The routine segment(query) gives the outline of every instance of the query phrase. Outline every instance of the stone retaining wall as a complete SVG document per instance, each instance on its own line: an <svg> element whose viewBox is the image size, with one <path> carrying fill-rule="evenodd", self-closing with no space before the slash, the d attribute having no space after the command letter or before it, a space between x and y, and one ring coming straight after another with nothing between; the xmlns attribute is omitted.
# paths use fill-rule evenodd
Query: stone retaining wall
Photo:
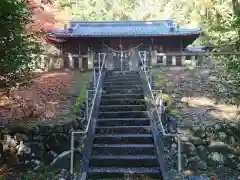
<svg viewBox="0 0 240 180"><path fill-rule="evenodd" d="M39 126L32 128L17 126L5 126L3 133L3 140L0 146L0 167L5 169L14 168L17 170L23 171L27 169L36 169L43 165L50 165L54 168L62 168L69 169L70 163L70 155L71 131L79 129L83 129L84 124L81 120L77 119L70 122L64 124L52 126ZM84 137L75 140L75 147L78 147L75 151L75 159L80 160L81 158L81 152L83 144L82 142Z"/></svg>
<svg viewBox="0 0 240 180"><path fill-rule="evenodd" d="M219 122L213 125L209 125L205 126L193 127L189 129L182 130L183 135L181 137L181 156L183 172L186 175L201 175L214 176L220 179L227 179L229 180L238 178L240 170L240 123ZM177 139L173 137L168 137L164 138L166 158L170 169L177 169Z"/></svg>

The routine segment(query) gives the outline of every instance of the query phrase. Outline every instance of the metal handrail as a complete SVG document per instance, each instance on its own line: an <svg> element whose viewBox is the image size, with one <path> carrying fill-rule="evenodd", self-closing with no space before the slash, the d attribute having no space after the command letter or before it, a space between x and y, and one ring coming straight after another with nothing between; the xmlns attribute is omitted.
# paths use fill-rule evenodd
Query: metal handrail
<svg viewBox="0 0 240 180"><path fill-rule="evenodd" d="M92 100L92 104L89 115L88 116L87 122L88 121L86 129L82 131L71 132L71 156L70 173L73 174L73 167L74 151L74 138L75 134L86 134L88 132L90 124L92 118L92 114L95 107L95 103L98 92L102 91L100 90L99 89L102 76L102 73L105 62L106 54L105 55L103 59L101 67L99 72L98 79L95 91L94 96ZM95 73L94 76L96 75ZM95 69L94 70L95 72Z"/></svg>
<svg viewBox="0 0 240 180"><path fill-rule="evenodd" d="M182 167L181 158L181 154L180 135L179 133L175 134L170 134L166 133L161 120L161 116L162 112L161 113L162 107L162 102L160 105L160 113L159 111L156 106L153 112L152 110L152 114L155 110L156 111L160 125L162 129L163 136L168 137L177 137L178 151L178 172L181 173ZM152 98L154 101L154 96L152 92L155 90L152 90L149 82L148 79L147 80L148 82L148 86L149 86ZM162 92L160 89L161 99L162 101ZM147 78L147 75L146 70L145 72L146 78Z"/></svg>
<svg viewBox="0 0 240 180"><path fill-rule="evenodd" d="M152 99L153 100L155 100L154 96L152 91L153 91L150 84L146 70L145 65L140 55L141 54L139 54L141 62L143 66L143 70L145 74L148 86L149 87ZM154 105L155 107L153 112L156 111L158 118L162 131L163 135L167 135L166 134L163 124L162 125L161 115L158 110L156 105ZM160 108L161 110L161 105ZM161 98L162 100L162 97Z"/></svg>
<svg viewBox="0 0 240 180"><path fill-rule="evenodd" d="M179 174L180 174L182 170L181 153L180 136L179 131L178 129L177 134L170 134L166 133L162 123L161 117L162 111L161 113L162 107L162 91L160 90L161 101L160 106L160 113L157 107L156 108L156 104L154 110L153 109L152 114L155 110L156 111L160 125L162 130L163 136L168 137L177 137L178 151L178 170ZM149 89L150 89L151 96L154 101L155 99L153 94L154 93L152 92L156 90L152 90L150 83L148 79L148 77L145 66L141 57L140 55L140 59L143 66L143 70L145 74ZM179 127L178 128L179 130Z"/></svg>

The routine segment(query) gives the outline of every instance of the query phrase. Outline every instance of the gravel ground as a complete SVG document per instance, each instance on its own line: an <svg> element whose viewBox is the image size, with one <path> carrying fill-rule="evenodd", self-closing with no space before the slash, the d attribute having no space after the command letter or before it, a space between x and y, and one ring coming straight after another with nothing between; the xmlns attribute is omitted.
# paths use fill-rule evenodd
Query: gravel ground
<svg viewBox="0 0 240 180"><path fill-rule="evenodd" d="M170 107L172 113L179 118L182 133L189 134L195 139L188 142L187 137L183 137L182 146L189 149L182 148L182 158L183 176L206 176L220 180L236 180L240 175L239 170L236 169L240 166L240 154L238 154L240 142L238 132L234 137L234 133L230 128L232 125L240 130L239 122L240 118L238 113L240 109L236 106L229 103L231 100L227 94L227 90L223 88L223 83L219 78L223 70L221 69L195 68L191 69L187 67L162 67L153 69L153 73L156 77L156 89L163 88L163 92L169 96L171 102ZM170 140L164 140L166 157L168 161L168 171L165 175L170 179L184 179L184 177L179 177L177 171L177 149L172 147L177 147L176 140L172 139ZM210 144L213 148L215 142L219 142L229 148L235 150L227 154L221 149L217 147L215 150L211 150ZM236 168L229 168L226 164L230 162L236 163ZM204 146L205 150L202 154L197 151ZM201 157L203 155L208 157L204 161ZM217 164L212 166L208 163L213 162ZM229 139L233 139L234 141L229 142ZM207 141L210 145L205 144ZM202 143L205 145L200 145Z"/></svg>

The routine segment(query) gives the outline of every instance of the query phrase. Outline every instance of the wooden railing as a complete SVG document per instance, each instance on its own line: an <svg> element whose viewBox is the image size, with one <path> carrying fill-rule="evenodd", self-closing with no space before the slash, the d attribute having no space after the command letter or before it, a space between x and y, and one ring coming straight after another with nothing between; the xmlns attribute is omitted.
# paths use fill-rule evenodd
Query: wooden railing
<svg viewBox="0 0 240 180"><path fill-rule="evenodd" d="M223 56L221 55L228 56L240 56L240 52L210 52L212 53L206 52L175 52L161 53L157 53L153 51L152 53L152 57L151 62L152 66L157 65L167 66L168 65L177 66L175 65L180 66L190 63L195 63L196 65L200 65L204 63L213 59L213 57L218 56Z"/></svg>
<svg viewBox="0 0 240 180"><path fill-rule="evenodd" d="M214 57L223 55L226 56L236 56L240 58L240 52L215 52L211 53L205 52L174 52L162 53L158 53L154 50L151 54L151 66L181 66L187 64L193 64L200 65L210 61L215 58ZM89 54L78 55L78 54L55 55L41 55L40 61L39 58L35 63L35 67L38 69L47 70L65 68L67 63L69 68L78 69L84 69L84 70L93 68L94 63L96 63L96 58L92 52L87 53ZM87 67L83 67L85 63L87 63ZM86 58L86 62L82 61Z"/></svg>
<svg viewBox="0 0 240 180"><path fill-rule="evenodd" d="M82 69L83 67L83 59L86 58L88 62L88 69L92 69L93 65L93 62L89 59L91 59L91 55L86 54L82 55L72 54L58 55L54 55L48 54L50 55L41 55L39 59L38 57L34 65L36 69L46 70L59 69L68 67L71 68L75 68Z"/></svg>

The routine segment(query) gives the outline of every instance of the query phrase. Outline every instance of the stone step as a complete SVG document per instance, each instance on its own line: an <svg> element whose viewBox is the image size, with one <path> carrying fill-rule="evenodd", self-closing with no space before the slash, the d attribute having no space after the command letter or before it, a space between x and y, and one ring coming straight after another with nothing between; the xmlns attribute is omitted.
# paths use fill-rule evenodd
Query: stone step
<svg viewBox="0 0 240 180"><path fill-rule="evenodd" d="M117 180L124 179L129 179L129 178L133 180L134 179L150 180L150 178L153 179L163 180L163 179L160 172L160 168L158 167L154 167L148 168L143 166L143 167L134 168L130 168L126 167L127 168L108 167L93 167L89 168L89 172L88 177L90 180L91 178L101 180L106 180L106 178L113 180L113 179Z"/></svg>
<svg viewBox="0 0 240 180"><path fill-rule="evenodd" d="M157 157L156 155L91 155L90 158L89 165L92 167L100 167L98 166L105 167L147 167L154 167L158 166L158 162Z"/></svg>
<svg viewBox="0 0 240 180"><path fill-rule="evenodd" d="M145 105L102 105L99 107L99 111L101 112L108 111L110 112L111 111L145 111L147 110L147 106Z"/></svg>
<svg viewBox="0 0 240 180"><path fill-rule="evenodd" d="M142 84L140 80L127 80L129 81L123 80L112 80L114 81L105 80L103 84L106 85L114 85L112 84L117 85L123 85L132 84L136 84L141 85Z"/></svg>
<svg viewBox="0 0 240 180"><path fill-rule="evenodd" d="M126 81L137 81L135 80L140 81L141 81L141 80L140 76L133 76L125 77L127 76L118 77L120 76L114 77L108 76L107 78L105 75L104 81L111 81L115 82L115 80L118 80L123 82Z"/></svg>
<svg viewBox="0 0 240 180"><path fill-rule="evenodd" d="M150 124L150 119L146 118L116 118L110 119L110 118L108 119L98 119L97 122L97 126L114 126L112 127L117 126L149 126Z"/></svg>
<svg viewBox="0 0 240 180"><path fill-rule="evenodd" d="M123 85L119 84L121 85L115 84L107 84L109 85L104 85L103 88L103 90L116 89L142 89L142 85L140 84L135 84Z"/></svg>
<svg viewBox="0 0 240 180"><path fill-rule="evenodd" d="M118 111L114 112L99 112L98 118L106 119L109 118L147 118L148 116L148 111Z"/></svg>
<svg viewBox="0 0 240 180"><path fill-rule="evenodd" d="M150 155L155 153L154 146L153 144L103 144L105 145L99 144L94 144L91 153L92 155L103 154L122 155L126 155L143 154L147 155L146 154Z"/></svg>
<svg viewBox="0 0 240 180"><path fill-rule="evenodd" d="M117 82L115 81L121 82L136 81L141 82L141 81L140 77L108 77L106 78L105 76L104 81L105 82Z"/></svg>
<svg viewBox="0 0 240 180"><path fill-rule="evenodd" d="M98 134L123 134L127 133L128 134L132 133L135 134L133 133L140 134L151 133L151 127L149 126L117 126L111 127L113 126L103 126L99 127L96 127L96 129L95 133Z"/></svg>
<svg viewBox="0 0 240 180"><path fill-rule="evenodd" d="M144 98L143 90L139 72L127 72L125 73L113 71L106 71L105 78L103 84L103 89L99 109L98 118L96 122L95 134L92 149L90 149L89 166L87 179L127 179L147 179L156 179L161 180L163 179L160 171L159 164L154 145L154 138L152 134L150 120L148 117L147 105Z"/></svg>
<svg viewBox="0 0 240 180"><path fill-rule="evenodd" d="M112 74L106 73L105 77L108 78L117 78L132 77L139 77L140 76L139 73L128 73L122 74L124 73Z"/></svg>
<svg viewBox="0 0 240 180"><path fill-rule="evenodd" d="M106 76L123 76L134 75L138 75L139 77L139 72L135 71L131 71L130 73L130 71L126 72L128 71L123 72L117 71L111 71L113 72L109 71L107 73L106 71Z"/></svg>
<svg viewBox="0 0 240 180"><path fill-rule="evenodd" d="M118 89L120 88L116 89L112 88L113 89L104 90L103 89L102 94L143 94L143 90L141 88L139 89Z"/></svg>
<svg viewBox="0 0 240 180"><path fill-rule="evenodd" d="M107 80L105 81L112 80L110 81L119 80L126 80L124 79L133 80L140 80L140 76L138 75L130 75L124 76L120 75L122 76L105 76L104 81Z"/></svg>
<svg viewBox="0 0 240 180"><path fill-rule="evenodd" d="M152 144L154 143L152 134L111 134L109 135L96 135L94 140L94 144Z"/></svg>
<svg viewBox="0 0 240 180"><path fill-rule="evenodd" d="M107 71L106 75L107 74L108 75L114 75L127 74L139 74L139 72L137 71L127 71L113 70L111 71L112 70Z"/></svg>
<svg viewBox="0 0 240 180"><path fill-rule="evenodd" d="M101 99L120 99L124 98L133 99L144 99L144 95L142 94L106 94L108 95L103 94L101 97Z"/></svg>
<svg viewBox="0 0 240 180"><path fill-rule="evenodd" d="M121 99L117 99L118 98L114 99L102 99L100 103L100 105L127 105L125 104L130 105L146 105L146 104L145 100L133 99L127 98Z"/></svg>

